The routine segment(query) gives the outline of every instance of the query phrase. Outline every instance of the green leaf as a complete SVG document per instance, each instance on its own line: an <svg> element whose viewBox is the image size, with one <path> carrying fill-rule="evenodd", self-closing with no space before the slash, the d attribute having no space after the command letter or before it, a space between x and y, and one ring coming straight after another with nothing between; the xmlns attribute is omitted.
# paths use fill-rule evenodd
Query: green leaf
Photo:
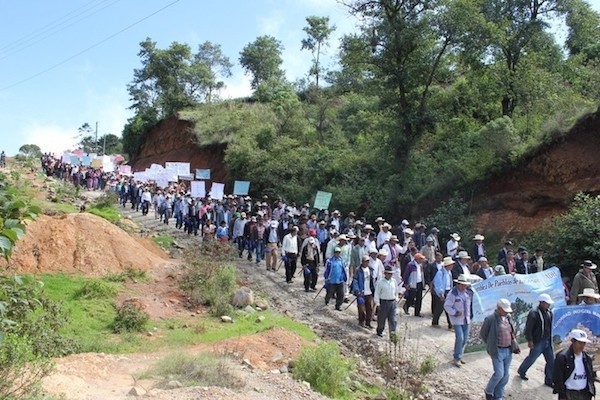
<svg viewBox="0 0 600 400"><path fill-rule="evenodd" d="M0 235L5 237L9 239L11 243L12 244L13 244L18 240L18 236L16 232L12 229L4 229L1 233L0 231Z"/></svg>
<svg viewBox="0 0 600 400"><path fill-rule="evenodd" d="M9 250L12 249L12 245L11 241L7 237L0 235L0 250L4 253Z"/></svg>

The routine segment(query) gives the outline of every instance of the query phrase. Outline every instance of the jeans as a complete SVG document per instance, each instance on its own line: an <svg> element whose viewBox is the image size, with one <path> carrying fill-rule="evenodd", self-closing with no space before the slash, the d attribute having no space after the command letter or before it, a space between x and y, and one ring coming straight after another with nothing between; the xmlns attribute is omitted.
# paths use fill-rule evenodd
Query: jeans
<svg viewBox="0 0 600 400"><path fill-rule="evenodd" d="M258 240L256 243L256 262L257 264L265 258L265 242L262 240Z"/></svg>
<svg viewBox="0 0 600 400"><path fill-rule="evenodd" d="M510 366L512 358L512 351L510 347L506 348L498 348L498 353L495 357L491 357L494 372L485 388L485 393L493 395L494 400L502 400L504 395L504 390L509 378Z"/></svg>
<svg viewBox="0 0 600 400"><path fill-rule="evenodd" d="M454 360L459 360L463 357L466 344L469 337L470 327L471 326L468 324L454 326L455 334L455 338L454 355L453 353Z"/></svg>
<svg viewBox="0 0 600 400"><path fill-rule="evenodd" d="M528 370L541 354L543 354L546 362L545 369L545 383L550 385L553 381L553 376L554 354L550 337L541 340L531 348L529 353L518 368L518 373L521 375L525 375Z"/></svg>

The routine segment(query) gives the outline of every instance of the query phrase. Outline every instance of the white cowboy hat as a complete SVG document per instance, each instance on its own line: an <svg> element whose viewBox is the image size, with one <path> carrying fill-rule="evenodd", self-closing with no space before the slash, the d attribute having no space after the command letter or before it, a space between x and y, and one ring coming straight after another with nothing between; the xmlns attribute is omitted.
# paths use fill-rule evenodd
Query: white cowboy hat
<svg viewBox="0 0 600 400"><path fill-rule="evenodd" d="M453 261L452 257L444 257L442 262L444 267L445 266L446 266L455 264L454 259Z"/></svg>
<svg viewBox="0 0 600 400"><path fill-rule="evenodd" d="M476 234L473 239L474 240L476 241L479 240L483 241L485 238L484 236L480 234Z"/></svg>
<svg viewBox="0 0 600 400"><path fill-rule="evenodd" d="M454 280L454 282L458 284L471 285L471 283L464 274L460 274L457 279Z"/></svg>
<svg viewBox="0 0 600 400"><path fill-rule="evenodd" d="M457 258L464 259L472 259L466 251L460 251L457 256Z"/></svg>
<svg viewBox="0 0 600 400"><path fill-rule="evenodd" d="M582 293L577 295L579 296L577 297L589 297L597 299L600 299L600 294L597 294L593 288L584 288Z"/></svg>
<svg viewBox="0 0 600 400"><path fill-rule="evenodd" d="M454 239L456 241L460 241L461 239L461 237L456 233L454 233L449 236Z"/></svg>

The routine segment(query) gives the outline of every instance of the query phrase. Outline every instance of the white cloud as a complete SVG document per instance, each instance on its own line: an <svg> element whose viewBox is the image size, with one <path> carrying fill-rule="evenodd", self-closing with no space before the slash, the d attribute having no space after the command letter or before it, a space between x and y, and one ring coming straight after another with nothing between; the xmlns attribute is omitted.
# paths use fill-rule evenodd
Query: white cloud
<svg viewBox="0 0 600 400"><path fill-rule="evenodd" d="M279 10L272 9L268 16L264 17L259 20L259 29L262 35L270 35L275 37L279 37L282 28L285 24L285 17L283 13Z"/></svg>
<svg viewBox="0 0 600 400"><path fill-rule="evenodd" d="M23 128L24 144L35 144L39 146L43 152L61 152L65 150L69 150L74 148L77 141L75 137L77 133L76 129L55 125L41 124L36 122Z"/></svg>
<svg viewBox="0 0 600 400"><path fill-rule="evenodd" d="M224 89L220 94L222 99L231 99L250 96L252 94L251 83L250 85L251 80L249 76L245 75L242 70L238 70L240 71L235 71L232 77L224 80L226 85Z"/></svg>

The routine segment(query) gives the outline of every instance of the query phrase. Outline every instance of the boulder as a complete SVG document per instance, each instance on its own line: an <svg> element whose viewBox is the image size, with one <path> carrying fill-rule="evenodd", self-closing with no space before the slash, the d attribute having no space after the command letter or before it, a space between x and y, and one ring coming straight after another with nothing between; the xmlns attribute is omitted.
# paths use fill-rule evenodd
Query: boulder
<svg viewBox="0 0 600 400"><path fill-rule="evenodd" d="M129 390L128 395L136 397L144 396L146 393L146 392L143 388L139 387L135 386L137 387L132 387L130 391Z"/></svg>
<svg viewBox="0 0 600 400"><path fill-rule="evenodd" d="M233 323L233 321L231 317L227 316L221 316L221 321L225 323Z"/></svg>
<svg viewBox="0 0 600 400"><path fill-rule="evenodd" d="M235 291L233 296L232 305L239 307L245 307L254 303L254 297L253 293L251 289L247 287L241 287Z"/></svg>
<svg viewBox="0 0 600 400"><path fill-rule="evenodd" d="M262 309L260 310L265 310L269 308L269 304L268 303L265 299L261 298L257 298L254 303L256 307Z"/></svg>

